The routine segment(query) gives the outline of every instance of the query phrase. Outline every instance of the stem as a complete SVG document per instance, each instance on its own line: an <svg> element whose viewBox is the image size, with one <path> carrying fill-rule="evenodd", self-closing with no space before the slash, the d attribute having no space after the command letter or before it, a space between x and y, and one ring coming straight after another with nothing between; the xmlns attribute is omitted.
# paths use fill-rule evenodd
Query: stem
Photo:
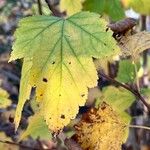
<svg viewBox="0 0 150 150"><path fill-rule="evenodd" d="M61 13L54 8L51 4L50 0L45 0L45 1L47 4L49 8L52 13L52 15L59 17L63 16L62 15Z"/></svg>
<svg viewBox="0 0 150 150"><path fill-rule="evenodd" d="M39 150L41 149L35 148L34 148L20 144L8 141L4 141L0 140L0 144L1 143L12 145L21 147L26 149L35 150Z"/></svg>
<svg viewBox="0 0 150 150"><path fill-rule="evenodd" d="M141 31L147 30L146 29L146 16L142 15L141 18Z"/></svg>
<svg viewBox="0 0 150 150"><path fill-rule="evenodd" d="M147 30L146 29L146 16L142 15L141 18L141 31ZM144 51L143 54L143 67L146 68L147 66L147 51Z"/></svg>
<svg viewBox="0 0 150 150"><path fill-rule="evenodd" d="M38 10L40 15L42 15L43 14L42 9L42 7L41 0L37 0L38 6Z"/></svg>
<svg viewBox="0 0 150 150"><path fill-rule="evenodd" d="M99 75L110 81L117 84L122 87L126 89L135 95L136 97L137 98L142 101L145 106L146 106L149 111L150 111L150 106L145 100L139 92L139 91L132 89L127 85L123 84L120 82L102 73L98 73L101 74Z"/></svg>
<svg viewBox="0 0 150 150"><path fill-rule="evenodd" d="M140 90L139 82L138 73L137 65L136 65L135 61L133 61L134 67L136 78L136 85L138 93Z"/></svg>
<svg viewBox="0 0 150 150"><path fill-rule="evenodd" d="M148 130L150 130L150 127L143 126L137 125L128 125L128 127L133 128L138 128Z"/></svg>

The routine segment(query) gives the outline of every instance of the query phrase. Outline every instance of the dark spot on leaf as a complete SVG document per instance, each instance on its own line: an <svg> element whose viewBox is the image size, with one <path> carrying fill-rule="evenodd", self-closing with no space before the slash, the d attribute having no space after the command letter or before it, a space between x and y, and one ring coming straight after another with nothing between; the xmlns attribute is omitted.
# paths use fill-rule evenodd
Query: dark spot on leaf
<svg viewBox="0 0 150 150"><path fill-rule="evenodd" d="M106 33L109 29L110 28L106 28Z"/></svg>
<svg viewBox="0 0 150 150"><path fill-rule="evenodd" d="M100 121L103 123L106 121L104 120Z"/></svg>
<svg viewBox="0 0 150 150"><path fill-rule="evenodd" d="M40 94L40 96L43 96L43 94Z"/></svg>
<svg viewBox="0 0 150 150"><path fill-rule="evenodd" d="M102 106L101 108L103 111L106 107L107 106Z"/></svg>
<svg viewBox="0 0 150 150"><path fill-rule="evenodd" d="M55 61L53 61L52 64L55 64Z"/></svg>
<svg viewBox="0 0 150 150"><path fill-rule="evenodd" d="M108 44L104 43L105 46Z"/></svg>
<svg viewBox="0 0 150 150"><path fill-rule="evenodd" d="M59 94L59 98L61 95L62 94Z"/></svg>
<svg viewBox="0 0 150 150"><path fill-rule="evenodd" d="M10 114L9 118L9 122L12 123L14 122L14 116L13 118Z"/></svg>
<svg viewBox="0 0 150 150"><path fill-rule="evenodd" d="M61 115L61 118L64 119L65 119L65 115Z"/></svg>
<svg viewBox="0 0 150 150"><path fill-rule="evenodd" d="M71 64L71 62L68 63Z"/></svg>
<svg viewBox="0 0 150 150"><path fill-rule="evenodd" d="M86 94L82 94L81 97L84 97L85 95Z"/></svg>
<svg viewBox="0 0 150 150"><path fill-rule="evenodd" d="M43 78L43 82L47 82L49 81L45 78Z"/></svg>

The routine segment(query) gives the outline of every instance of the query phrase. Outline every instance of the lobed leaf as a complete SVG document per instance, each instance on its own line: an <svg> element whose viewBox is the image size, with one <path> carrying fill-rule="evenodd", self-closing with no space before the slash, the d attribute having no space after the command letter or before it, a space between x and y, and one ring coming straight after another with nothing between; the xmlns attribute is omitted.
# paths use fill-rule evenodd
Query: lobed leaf
<svg viewBox="0 0 150 150"><path fill-rule="evenodd" d="M118 45L117 47L116 42L112 37L112 31L105 32L107 23L103 20L99 20L99 15L97 14L86 12L82 12L65 19L59 18L51 16L40 16L28 17L24 19L19 23L19 27L15 34L16 40L13 47L13 51L11 55L10 61L15 59L22 58L31 60L31 69L22 72L22 81L27 83L21 85L20 92L19 103L17 107L16 118L15 117L16 127L18 126L23 105L28 97L29 92L26 89L28 85L36 88L36 99L39 103L41 112L44 117L49 128L50 129L55 132L61 129L69 123L71 118L73 120L78 112L79 106L83 106L87 98L88 88L96 87L97 81L97 73L93 62L92 57L99 58L104 58L109 56L113 54L117 54L119 51ZM26 80L24 77L26 73L27 75ZM30 65L24 64L29 67Z"/></svg>

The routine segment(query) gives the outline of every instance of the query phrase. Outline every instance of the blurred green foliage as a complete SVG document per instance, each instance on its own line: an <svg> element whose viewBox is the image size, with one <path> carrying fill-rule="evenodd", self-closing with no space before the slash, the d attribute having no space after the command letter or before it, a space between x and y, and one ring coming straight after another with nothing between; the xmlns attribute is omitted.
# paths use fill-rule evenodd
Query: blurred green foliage
<svg viewBox="0 0 150 150"><path fill-rule="evenodd" d="M124 18L125 16L124 10L122 6L121 5L120 0L86 0L83 4L83 8L84 10L88 10L94 12L96 12L102 15L105 14L107 14L110 18L112 21L116 21Z"/></svg>

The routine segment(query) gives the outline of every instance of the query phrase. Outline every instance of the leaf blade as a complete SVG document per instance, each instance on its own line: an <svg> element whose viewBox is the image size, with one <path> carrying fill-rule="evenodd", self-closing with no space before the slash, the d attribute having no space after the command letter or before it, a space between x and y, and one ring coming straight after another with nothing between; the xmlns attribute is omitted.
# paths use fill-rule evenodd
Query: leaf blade
<svg viewBox="0 0 150 150"><path fill-rule="evenodd" d="M119 52L119 48L116 44L116 41L112 37L112 31L105 32L107 23L103 20L99 20L99 15L97 14L86 12L82 12L74 15L66 19L60 19L62 18L44 16L30 17L26 18L21 21L20 26L16 32L16 39L11 56L10 61L19 58L27 58L31 60L32 64L30 70L30 74L28 79L30 87L36 87L36 99L39 103L41 112L44 114L44 118L49 127L52 131L56 132L62 128L69 123L70 119L73 119L78 112L79 106L83 106L87 98L88 87L89 88L96 86L98 77L97 78L97 73L93 62L91 57L100 58L109 56L115 53L118 54ZM18 105L18 114L22 109L22 105ZM21 42L26 42L21 49ZM24 94L25 87L20 94ZM20 116L16 122L19 123ZM92 22L88 21L92 18ZM106 45L105 42L109 42Z"/></svg>

